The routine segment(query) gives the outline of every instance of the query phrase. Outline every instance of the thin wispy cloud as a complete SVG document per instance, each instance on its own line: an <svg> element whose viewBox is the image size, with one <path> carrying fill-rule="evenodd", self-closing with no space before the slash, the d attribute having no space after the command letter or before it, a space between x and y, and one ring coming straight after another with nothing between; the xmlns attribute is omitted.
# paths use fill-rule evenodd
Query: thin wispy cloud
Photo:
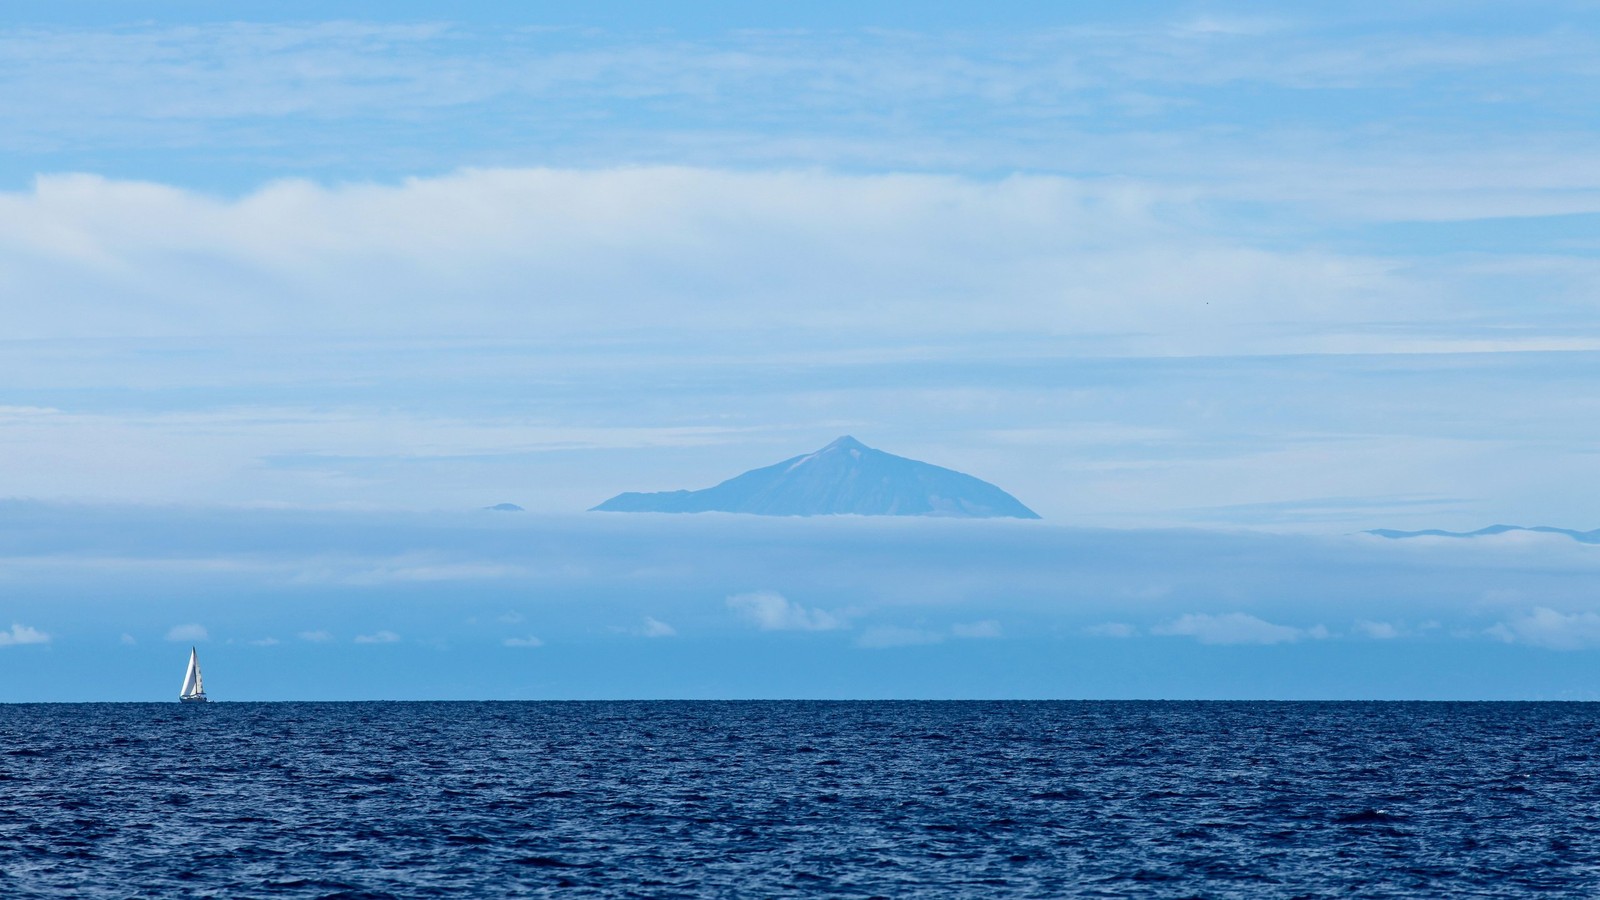
<svg viewBox="0 0 1600 900"><path fill-rule="evenodd" d="M166 640L176 642L197 642L209 640L208 630L202 625L195 623L172 626L165 635Z"/></svg>
<svg viewBox="0 0 1600 900"><path fill-rule="evenodd" d="M391 630L380 630L370 634L358 635L352 640L358 644L387 644L400 642L401 636Z"/></svg>
<svg viewBox="0 0 1600 900"><path fill-rule="evenodd" d="M401 22L239 23L99 29L30 27L0 31L0 51L30 63L17 71L0 113L15 150L139 139L191 152L198 139L258 148L253 158L281 156L285 131L332 158L361 154L369 163L433 170L447 153L499 157L489 125L510 111L535 107L542 146L559 157L617 162L624 152L752 163L916 168L993 165L1037 170L1067 160L1103 170L1120 152L1150 166L1164 154L1166 167L1218 168L1203 154L1171 152L1174 134L1203 149L1233 132L1250 139L1286 132L1277 152L1306 157L1347 137L1349 126L1379 117L1415 128L1462 126L1415 114L1410 95L1436 96L1438 105L1479 110L1491 122L1506 94L1527 108L1556 110L1593 92L1584 76L1598 49L1594 38L1550 10L1533 10L1485 29L1467 9L1429 25L1372 17L1356 27L1342 16L1282 19L1214 13L1204 16L1157 4L1143 14L1100 21L1091 8L1058 10L1046 27L1018 29L813 29L687 34L673 31L535 30ZM1360 91L1362 104L1323 103L1320 117L1282 115L1328 93ZM1226 117L1232 129L1205 128L1185 113L1198 107ZM1273 153L1237 138L1240 169ZM448 115L455 140L442 140L427 124ZM983 126L950 133L951 114Z"/></svg>
<svg viewBox="0 0 1600 900"><path fill-rule="evenodd" d="M1150 631L1153 635L1190 637L1204 644L1223 645L1267 645L1296 642L1308 639L1321 639L1329 636L1326 628L1319 626L1304 628L1272 623L1252 615L1235 612L1217 615L1201 613L1188 614L1153 626Z"/></svg>
<svg viewBox="0 0 1600 900"><path fill-rule="evenodd" d="M313 630L309 631L301 631L296 635L300 640L313 643L323 643L332 641L334 638L330 632L323 630Z"/></svg>
<svg viewBox="0 0 1600 900"><path fill-rule="evenodd" d="M650 638L658 638L673 637L677 635L677 630L669 624L653 617L647 615L639 627L639 635Z"/></svg>
<svg viewBox="0 0 1600 900"><path fill-rule="evenodd" d="M1003 637L1003 628L999 622L993 619L967 623L958 623L951 626L950 632L955 638L972 639L991 639Z"/></svg>
<svg viewBox="0 0 1600 900"><path fill-rule="evenodd" d="M503 646L515 648L536 648L544 646L544 641L537 637L531 636L515 637L507 638L502 641Z"/></svg>

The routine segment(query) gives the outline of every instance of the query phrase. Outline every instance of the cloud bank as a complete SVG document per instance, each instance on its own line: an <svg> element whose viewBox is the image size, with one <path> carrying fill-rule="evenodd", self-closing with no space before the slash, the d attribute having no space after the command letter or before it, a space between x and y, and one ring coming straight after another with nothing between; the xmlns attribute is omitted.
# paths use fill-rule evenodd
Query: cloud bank
<svg viewBox="0 0 1600 900"><path fill-rule="evenodd" d="M833 332L892 327L903 335L1035 332L1108 335L1147 331L1175 340L1233 343L1242 329L1318 328L1427 311L1425 298L1381 261L1306 250L1268 250L1222 239L1194 218L1193 200L1184 194L1130 181L1019 174L994 180L932 175L851 175L813 171L744 172L674 167L597 170L519 169L473 170L391 184L324 185L284 180L231 200L171 186L76 175L39 177L31 191L0 194L0 280L12 296L52 299L21 305L9 325L12 338L233 335L536 335L614 332L618 323L680 331L786 328Z"/></svg>
<svg viewBox="0 0 1600 900"><path fill-rule="evenodd" d="M0 637L8 646L48 637L49 653L0 653L0 696L11 699L149 698L170 693L188 645L164 642L170 622L206 624L209 674L231 698L772 696L785 697L1580 697L1592 690L1600 620L1593 592L1600 548L1571 541L1425 543L1233 532L1079 529L1037 522L707 517L501 516L475 509L452 514L10 505L0 532L0 570L15 626ZM347 577L401 555L427 556L455 578L377 584ZM482 565L504 566L515 574L489 581L473 574ZM175 638L199 638L198 629L179 627Z"/></svg>

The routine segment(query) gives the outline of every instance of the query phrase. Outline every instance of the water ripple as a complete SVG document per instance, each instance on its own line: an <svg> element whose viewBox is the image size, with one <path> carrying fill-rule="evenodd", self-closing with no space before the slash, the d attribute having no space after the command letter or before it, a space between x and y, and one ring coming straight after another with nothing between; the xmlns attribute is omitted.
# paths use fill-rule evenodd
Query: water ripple
<svg viewBox="0 0 1600 900"><path fill-rule="evenodd" d="M1600 896L1600 704L958 703L633 703L100 704L0 706L0 895L8 897L532 897L562 893L595 897L1205 897Z"/></svg>

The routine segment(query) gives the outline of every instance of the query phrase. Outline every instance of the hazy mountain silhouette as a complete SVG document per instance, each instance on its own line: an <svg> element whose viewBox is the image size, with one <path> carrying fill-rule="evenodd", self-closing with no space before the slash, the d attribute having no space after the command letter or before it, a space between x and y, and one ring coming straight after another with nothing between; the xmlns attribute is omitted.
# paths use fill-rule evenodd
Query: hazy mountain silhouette
<svg viewBox="0 0 1600 900"><path fill-rule="evenodd" d="M1365 532L1372 535L1393 539L1400 539L1431 536L1436 537L1469 538L1491 536L1514 532L1546 533L1563 535L1582 543L1595 544L1600 543L1600 530L1584 531L1548 526L1521 526L1498 524L1470 532L1454 532L1436 529L1431 529L1416 531L1402 531L1390 529L1375 529Z"/></svg>
<svg viewBox="0 0 1600 900"><path fill-rule="evenodd" d="M594 507L593 511L690 513L714 511L783 516L803 516L844 514L871 515L1040 518L1036 513L996 486L964 473L878 451L846 435L817 451L745 473L708 489L647 493L622 493Z"/></svg>

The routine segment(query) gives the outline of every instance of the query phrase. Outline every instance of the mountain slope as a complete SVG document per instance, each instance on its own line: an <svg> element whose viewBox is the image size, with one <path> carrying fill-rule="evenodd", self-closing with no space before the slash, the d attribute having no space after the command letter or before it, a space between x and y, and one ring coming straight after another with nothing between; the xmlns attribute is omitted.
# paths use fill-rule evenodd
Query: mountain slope
<svg viewBox="0 0 1600 900"><path fill-rule="evenodd" d="M784 516L834 515L839 514L919 516L1040 518L1035 513L1002 489L969 475L872 449L845 435L818 451L744 473L708 489L649 493L622 493L594 507L592 511L685 513L715 511Z"/></svg>

